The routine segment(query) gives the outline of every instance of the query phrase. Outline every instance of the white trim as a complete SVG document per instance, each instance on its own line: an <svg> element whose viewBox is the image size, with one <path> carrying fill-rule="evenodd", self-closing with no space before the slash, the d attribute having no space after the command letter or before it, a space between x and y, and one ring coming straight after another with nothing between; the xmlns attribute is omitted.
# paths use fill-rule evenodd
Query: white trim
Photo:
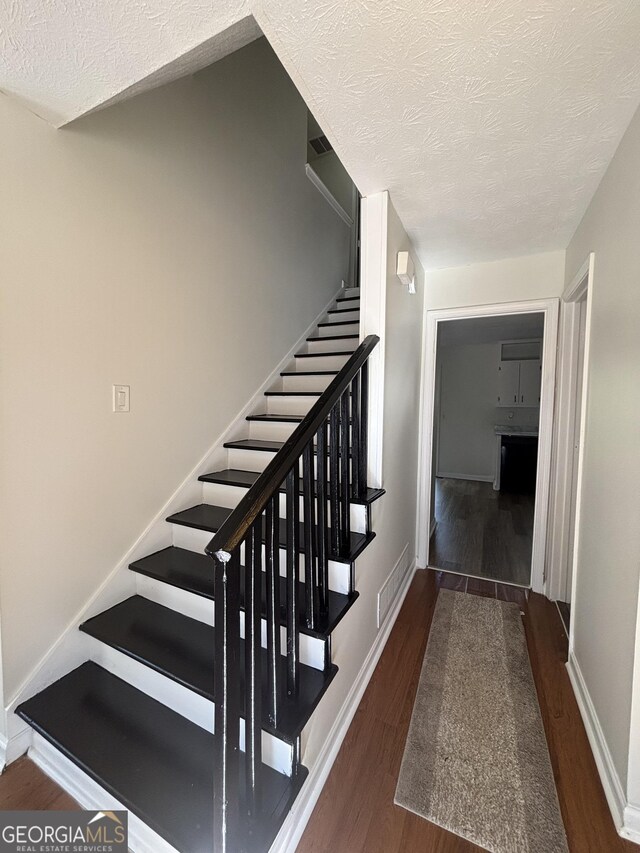
<svg viewBox="0 0 640 853"><path fill-rule="evenodd" d="M280 375L317 325L343 291L340 287L244 407L217 439L147 526L140 536L105 579L98 589L75 614L54 644L30 672L11 699L6 709L8 728L19 720L13 713L17 705L34 695L88 659L88 638L77 627L84 621L136 593L136 577L127 567L133 561L172 544L172 526L166 523L167 516L202 500L202 484L197 480L200 475L221 465L228 455L222 445L247 427L245 418L260 405L265 391L280 379Z"/></svg>
<svg viewBox="0 0 640 853"><path fill-rule="evenodd" d="M18 729L14 735L7 737L0 735L0 774L5 767L26 753L32 744L32 736L33 730L26 724L21 721L22 725Z"/></svg>
<svg viewBox="0 0 640 853"><path fill-rule="evenodd" d="M623 826L623 816L626 803L626 798L594 706L577 660L573 652L570 652L568 661L566 665L575 696L608 803L616 828L620 832Z"/></svg>
<svg viewBox="0 0 640 853"><path fill-rule="evenodd" d="M429 547L428 524L423 521L430 518L433 427L436 356L438 323L450 320L528 313L544 313L545 317L542 362L542 375L538 445L538 458L531 569L531 586L535 592L544 593L544 565L551 467L551 443L553 424L555 376L559 299L546 299L427 311L426 316L423 350L423 370L421 386L420 439L417 533L418 566L427 565Z"/></svg>
<svg viewBox="0 0 640 853"><path fill-rule="evenodd" d="M640 807L627 804L624 809L623 816L623 826L619 829L620 836L640 845Z"/></svg>
<svg viewBox="0 0 640 853"><path fill-rule="evenodd" d="M437 471L436 476L438 478L456 479L483 482L494 482L494 475L492 474L487 475L444 472Z"/></svg>
<svg viewBox="0 0 640 853"><path fill-rule="evenodd" d="M592 317L593 293L593 277L595 262L595 254L591 252L586 262L588 266L588 286L586 302L586 310L583 371L582 383L581 418L579 439L578 468L576 490L575 523L572 575L571 604L574 615L576 611L576 594L578 570L579 544L579 536L581 520L583 474L584 466L584 453L586 434L588 399L589 395L590 347ZM569 645L569 652L573 652L574 646L575 626L576 618L570 620ZM584 264L578 275L583 275Z"/></svg>
<svg viewBox="0 0 640 853"><path fill-rule="evenodd" d="M354 223L352 218L344 209L319 176L310 163L307 163L305 167L306 174L309 179L333 209L348 226L352 227Z"/></svg>
<svg viewBox="0 0 640 853"><path fill-rule="evenodd" d="M394 606L389 612L386 622L380 630L360 670L342 707L338 713L330 732L289 814L285 820L271 848L269 853L294 853L318 799L364 693L376 667L401 608L416 571L415 560L407 572L406 578L399 592Z"/></svg>
<svg viewBox="0 0 640 853"><path fill-rule="evenodd" d="M386 191L363 198L361 205L361 266L360 299L360 340L371 334L380 336L380 343L373 351L369 359L369 402L368 481L371 487L382 488L384 396L386 305L388 203L388 194Z"/></svg>
<svg viewBox="0 0 640 853"><path fill-rule="evenodd" d="M49 777L61 787L85 809L94 810L128 810L122 804L43 737L34 732L34 743L29 753L30 759ZM179 853L176 849L132 813L128 811L129 849L135 853Z"/></svg>
<svg viewBox="0 0 640 853"><path fill-rule="evenodd" d="M547 565L548 573L548 596L554 600L566 600L572 491L576 405L576 387L579 352L580 316L580 303L586 298L586 309L581 408L581 425L574 541L577 546L579 515L578 499L581 483L581 473L588 380L589 346L594 256L592 252L562 295L557 383L557 400L555 424L556 432L553 463L554 480L550 518L549 541ZM572 582L576 572L575 558L577 550L574 546L574 561ZM573 588L570 597L573 602Z"/></svg>

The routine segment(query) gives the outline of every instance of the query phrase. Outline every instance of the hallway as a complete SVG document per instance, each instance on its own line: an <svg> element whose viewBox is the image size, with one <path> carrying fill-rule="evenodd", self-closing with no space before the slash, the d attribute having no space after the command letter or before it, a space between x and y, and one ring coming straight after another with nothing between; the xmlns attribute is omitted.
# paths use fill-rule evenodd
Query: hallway
<svg viewBox="0 0 640 853"><path fill-rule="evenodd" d="M481 849L393 804L394 794L428 635L439 586L459 589L460 578L431 571L418 571L379 663L362 700L298 848L298 853L457 853L472 853ZM637 848L616 834L565 668L566 639L555 605L542 597L499 584L470 580L467 591L520 602L524 609L525 630L563 817L571 853L633 853Z"/></svg>
<svg viewBox="0 0 640 853"><path fill-rule="evenodd" d="M503 490L495 491L491 483L438 477L435 486L436 495L435 508L436 527L430 541L429 566L449 572L456 572L524 586L530 585L532 538L535 498L530 494L518 494Z"/></svg>

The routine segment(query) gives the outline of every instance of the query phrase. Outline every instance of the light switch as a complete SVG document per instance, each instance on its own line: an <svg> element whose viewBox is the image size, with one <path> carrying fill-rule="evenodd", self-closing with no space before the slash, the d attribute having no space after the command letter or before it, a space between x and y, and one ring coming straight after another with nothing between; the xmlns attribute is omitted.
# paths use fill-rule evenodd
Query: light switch
<svg viewBox="0 0 640 853"><path fill-rule="evenodd" d="M126 385L113 385L113 412L130 412L130 386Z"/></svg>

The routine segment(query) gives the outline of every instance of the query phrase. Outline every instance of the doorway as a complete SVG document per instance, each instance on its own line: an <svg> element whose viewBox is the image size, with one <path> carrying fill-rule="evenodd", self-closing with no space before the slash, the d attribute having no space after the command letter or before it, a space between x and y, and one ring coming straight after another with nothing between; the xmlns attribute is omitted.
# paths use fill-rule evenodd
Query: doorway
<svg viewBox="0 0 640 853"><path fill-rule="evenodd" d="M528 587L541 592L544 586L544 559L548 503L558 305L557 299L426 312L422 414L418 544L418 559L421 566Z"/></svg>

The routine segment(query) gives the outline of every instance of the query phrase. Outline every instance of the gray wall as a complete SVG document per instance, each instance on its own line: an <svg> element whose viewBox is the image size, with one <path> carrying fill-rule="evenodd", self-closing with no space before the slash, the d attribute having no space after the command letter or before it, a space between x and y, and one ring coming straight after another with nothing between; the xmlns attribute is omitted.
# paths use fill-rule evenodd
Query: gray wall
<svg viewBox="0 0 640 853"><path fill-rule="evenodd" d="M0 569L2 643L6 702L192 469L336 291L347 272L349 230L305 176L307 107L263 39L200 73L78 121L58 132L7 98L0 97L0 245L2 257L0 335L3 398L0 419L1 508L3 523ZM111 384L131 384L131 414L111 413Z"/></svg>
<svg viewBox="0 0 640 853"><path fill-rule="evenodd" d="M631 719L631 706L640 562L640 240L640 113L636 113L567 251L566 280L569 284L591 251L595 252L591 336L581 516L578 543L578 566L572 616L576 656L619 778L626 785Z"/></svg>

